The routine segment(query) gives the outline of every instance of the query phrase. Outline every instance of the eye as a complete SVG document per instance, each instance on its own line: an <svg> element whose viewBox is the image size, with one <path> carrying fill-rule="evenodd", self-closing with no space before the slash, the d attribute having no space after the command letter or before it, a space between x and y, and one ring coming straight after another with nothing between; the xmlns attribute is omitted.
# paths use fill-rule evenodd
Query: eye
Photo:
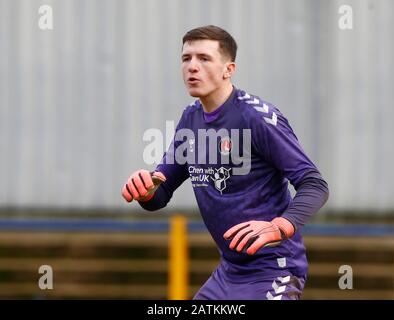
<svg viewBox="0 0 394 320"><path fill-rule="evenodd" d="M190 57L186 56L184 57L182 57L182 62L185 62L190 60Z"/></svg>

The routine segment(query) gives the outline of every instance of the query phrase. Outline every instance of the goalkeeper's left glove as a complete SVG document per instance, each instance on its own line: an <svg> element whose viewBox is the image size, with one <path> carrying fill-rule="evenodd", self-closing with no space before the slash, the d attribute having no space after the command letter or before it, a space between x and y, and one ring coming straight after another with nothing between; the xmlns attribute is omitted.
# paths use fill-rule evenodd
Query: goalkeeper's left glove
<svg viewBox="0 0 394 320"><path fill-rule="evenodd" d="M226 231L223 236L227 240L232 240L229 246L231 249L235 249L240 253L243 249L247 254L251 255L255 254L261 247L269 247L279 245L281 241L285 240L293 235L295 231L293 224L288 220L281 217L276 217L271 222L263 221L250 221L238 224Z"/></svg>

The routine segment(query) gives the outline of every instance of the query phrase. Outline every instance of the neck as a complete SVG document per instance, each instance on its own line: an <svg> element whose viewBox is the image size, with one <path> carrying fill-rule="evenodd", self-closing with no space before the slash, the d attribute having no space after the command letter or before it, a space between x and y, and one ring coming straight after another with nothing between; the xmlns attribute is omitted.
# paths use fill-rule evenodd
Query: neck
<svg viewBox="0 0 394 320"><path fill-rule="evenodd" d="M202 97L200 97L200 100L202 104L204 112L209 113L210 113L214 111L219 107L228 99L232 92L233 88L232 84L230 82L216 91L215 91L206 96Z"/></svg>

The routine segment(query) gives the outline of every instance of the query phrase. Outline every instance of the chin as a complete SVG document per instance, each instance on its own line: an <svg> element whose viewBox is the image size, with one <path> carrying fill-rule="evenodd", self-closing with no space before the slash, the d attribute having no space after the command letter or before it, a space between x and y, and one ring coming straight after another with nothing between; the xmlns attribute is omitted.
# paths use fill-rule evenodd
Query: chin
<svg viewBox="0 0 394 320"><path fill-rule="evenodd" d="M189 95L193 97L200 97L205 95L201 92L202 91L197 89L191 88L189 88L188 91Z"/></svg>

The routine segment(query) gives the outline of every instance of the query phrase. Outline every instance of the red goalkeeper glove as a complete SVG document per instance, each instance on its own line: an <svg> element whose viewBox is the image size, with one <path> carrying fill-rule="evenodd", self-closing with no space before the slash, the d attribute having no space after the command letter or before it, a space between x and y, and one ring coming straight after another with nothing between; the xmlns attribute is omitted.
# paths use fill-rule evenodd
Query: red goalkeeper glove
<svg viewBox="0 0 394 320"><path fill-rule="evenodd" d="M223 236L227 240L232 240L229 246L231 249L235 249L240 253L243 249L247 254L251 255L255 254L260 248L279 245L281 241L285 240L293 235L295 231L294 226L286 218L278 217L269 222L265 221L250 221L238 224L226 231Z"/></svg>
<svg viewBox="0 0 394 320"><path fill-rule="evenodd" d="M135 200L144 202L149 200L153 197L155 192L161 183L166 181L165 176L160 172L150 172L146 170L138 170L131 175L122 190L122 194L125 200L128 202Z"/></svg>

